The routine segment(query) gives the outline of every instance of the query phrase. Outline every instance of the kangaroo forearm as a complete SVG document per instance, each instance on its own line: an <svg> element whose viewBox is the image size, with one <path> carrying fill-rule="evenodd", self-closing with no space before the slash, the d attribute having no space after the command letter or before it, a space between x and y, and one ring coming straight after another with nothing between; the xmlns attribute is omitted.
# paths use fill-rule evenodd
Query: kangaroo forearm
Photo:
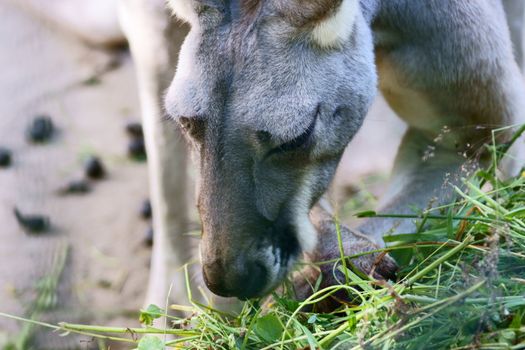
<svg viewBox="0 0 525 350"><path fill-rule="evenodd" d="M378 211L379 215L392 215L392 217L370 218L359 226L359 230L373 238L378 244L382 244L382 236L389 234L411 233L416 230L416 219L403 217L405 216L418 215L423 211L443 205L451 200L455 192L454 187L461 186L461 179L470 175L479 167L479 162L474 158L470 158L467 153L460 152L431 143L415 130L409 130L402 141L394 168L394 175L390 183L387 193L384 197Z"/></svg>

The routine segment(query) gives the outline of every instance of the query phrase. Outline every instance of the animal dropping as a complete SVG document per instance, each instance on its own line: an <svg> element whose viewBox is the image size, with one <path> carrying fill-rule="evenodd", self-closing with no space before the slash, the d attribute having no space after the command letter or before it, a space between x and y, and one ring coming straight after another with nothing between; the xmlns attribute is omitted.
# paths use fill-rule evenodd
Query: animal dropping
<svg viewBox="0 0 525 350"><path fill-rule="evenodd" d="M14 214L20 226L27 232L35 234L48 232L51 226L49 217L41 215L35 214L30 214L26 215L21 213L16 207L14 210Z"/></svg>
<svg viewBox="0 0 525 350"><path fill-rule="evenodd" d="M141 124L137 122L131 122L126 125L126 132L130 138L128 145L127 152L129 157L134 160L140 161L145 160L147 156L146 151L143 128Z"/></svg>
<svg viewBox="0 0 525 350"><path fill-rule="evenodd" d="M145 145L144 140L143 138L133 138L128 144L128 156L133 159L136 160L145 160L147 157Z"/></svg>
<svg viewBox="0 0 525 350"><path fill-rule="evenodd" d="M106 171L104 166L102 162L98 157L94 156L90 156L86 161L84 166L84 170L86 177L87 177L94 180L99 180L105 177L106 175Z"/></svg>
<svg viewBox="0 0 525 350"><path fill-rule="evenodd" d="M30 142L37 143L45 143L49 141L53 136L55 132L55 127L52 120L49 116L39 116L34 118L27 130L27 136Z"/></svg>
<svg viewBox="0 0 525 350"><path fill-rule="evenodd" d="M144 200L140 208L139 214L142 219L147 220L152 218L152 209L150 200Z"/></svg>
<svg viewBox="0 0 525 350"><path fill-rule="evenodd" d="M12 154L10 150L6 148L0 148L0 167L2 168L6 168L12 165Z"/></svg>
<svg viewBox="0 0 525 350"><path fill-rule="evenodd" d="M80 179L82 180L73 180L66 184L63 188L59 189L59 193L63 195L72 194L85 194L91 192L92 188L90 183L86 180L84 179Z"/></svg>
<svg viewBox="0 0 525 350"><path fill-rule="evenodd" d="M127 124L125 129L126 129L127 134L131 137L139 138L143 138L144 136L142 124L137 122L131 122Z"/></svg>
<svg viewBox="0 0 525 350"><path fill-rule="evenodd" d="M152 247L153 246L154 238L154 231L152 227L149 227L146 232L144 240L144 244L148 247Z"/></svg>

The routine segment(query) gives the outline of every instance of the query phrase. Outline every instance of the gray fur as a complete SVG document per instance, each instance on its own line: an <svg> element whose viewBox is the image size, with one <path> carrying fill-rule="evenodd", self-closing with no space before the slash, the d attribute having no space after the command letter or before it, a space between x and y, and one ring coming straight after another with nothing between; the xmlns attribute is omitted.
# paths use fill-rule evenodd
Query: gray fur
<svg viewBox="0 0 525 350"><path fill-rule="evenodd" d="M199 206L203 229L202 254L205 280L212 291L225 296L250 297L266 294L281 281L301 253L301 233L295 219L304 203L304 216L327 188L345 147L358 130L376 93L377 84L393 108L410 126L400 149L390 190L383 208L387 212L408 212L413 203L426 209L436 196L435 205L448 196L452 189L444 184L446 176L460 176L465 155L479 158L492 129L516 123L525 110L522 100L525 95L518 67L514 61L509 34L500 0L362 0L352 36L336 49L321 48L309 39L308 34L314 23L295 27L280 10L283 0L256 1L249 15L233 1L189 0L199 15L182 47L179 67L166 100L168 112L183 124L200 157L201 183ZM380 243L384 233L412 230L412 222L376 221L364 222L359 229ZM275 149L304 133L316 118L316 123L307 144L293 151L280 152ZM424 156L429 148L435 150L430 158Z"/></svg>
<svg viewBox="0 0 525 350"><path fill-rule="evenodd" d="M525 17L525 1L521 0L503 0L503 4L507 15L507 19L511 33L511 38L514 45L514 53L517 61L520 66L524 65L523 48L524 43L523 40L523 24Z"/></svg>

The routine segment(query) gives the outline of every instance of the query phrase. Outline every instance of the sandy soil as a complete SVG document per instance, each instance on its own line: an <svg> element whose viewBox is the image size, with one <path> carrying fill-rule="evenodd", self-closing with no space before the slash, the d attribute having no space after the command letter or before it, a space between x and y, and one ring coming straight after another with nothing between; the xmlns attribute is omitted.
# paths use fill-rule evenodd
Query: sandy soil
<svg viewBox="0 0 525 350"><path fill-rule="evenodd" d="M3 68L0 84L0 145L12 149L14 156L14 167L0 172L0 312L27 316L28 307L35 298L37 281L51 272L55 253L65 246L71 247L58 292L59 307L41 317L51 322L65 321L127 326L137 325L136 312L142 305L147 279L150 250L143 245L144 234L149 224L138 217L137 211L143 199L148 198L146 164L132 162L126 158L127 138L123 130L127 121L140 119L133 65L128 54L115 55L88 48L72 37L55 31L32 19L5 3L0 3L0 64ZM404 127L395 120L383 101L379 100L364 127L346 153L335 184L337 188L343 188L373 173L387 173ZM95 184L93 193L82 196L58 197L56 190L70 180L80 177L83 159L88 153L101 156L110 174L107 179ZM49 145L35 146L25 140L24 132L33 117L40 114L50 114L59 129L59 134ZM11 212L15 206L27 213L40 213L51 217L54 232L41 236L27 235L20 228ZM81 348L96 348L89 338L64 340L45 332L39 335L37 342L40 348L60 349L82 344ZM0 349L7 338L15 336L20 332L20 323L0 318ZM101 75L99 84L82 84L118 61L119 67Z"/></svg>
<svg viewBox="0 0 525 350"><path fill-rule="evenodd" d="M74 39L51 30L4 4L0 4L0 65L4 67L0 87L0 144L13 150L14 166L7 170L0 170L0 249L0 311L25 316L28 307L34 299L36 282L51 271L54 253L65 244L71 247L69 257L59 290L59 307L43 317L54 322L60 321L109 323L125 310L136 310L141 306L147 277L150 251L142 243L148 224L138 218L137 211L143 199L147 197L147 178L145 164L131 162L126 157L127 137L124 132L124 126L128 120L140 120L133 66L129 56L120 57L120 67L100 77L100 85L86 85L81 83L113 65L117 57L85 47ZM108 170L108 179L95 184L93 193L83 196L58 197L56 190L69 180L80 178L83 158L92 153L101 156ZM59 129L58 135L49 145L33 146L25 140L25 129L33 117L40 114L50 114ZM51 217L53 233L38 237L25 234L19 227L12 214L14 205L27 213L40 213ZM0 348L3 338L16 336L20 324L0 318ZM43 336L37 341L41 348L60 348L55 334L49 343Z"/></svg>

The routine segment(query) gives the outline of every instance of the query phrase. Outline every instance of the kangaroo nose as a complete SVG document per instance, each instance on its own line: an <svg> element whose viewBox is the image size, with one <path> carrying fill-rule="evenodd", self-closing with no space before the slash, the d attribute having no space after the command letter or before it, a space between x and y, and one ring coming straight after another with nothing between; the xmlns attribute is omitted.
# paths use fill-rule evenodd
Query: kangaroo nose
<svg viewBox="0 0 525 350"><path fill-rule="evenodd" d="M218 261L213 264L203 264L203 272L204 280L208 288L214 293L223 297L236 297L243 300L259 296L264 290L267 283L267 269L260 263L256 262L252 262L241 264L240 263L224 265Z"/></svg>

